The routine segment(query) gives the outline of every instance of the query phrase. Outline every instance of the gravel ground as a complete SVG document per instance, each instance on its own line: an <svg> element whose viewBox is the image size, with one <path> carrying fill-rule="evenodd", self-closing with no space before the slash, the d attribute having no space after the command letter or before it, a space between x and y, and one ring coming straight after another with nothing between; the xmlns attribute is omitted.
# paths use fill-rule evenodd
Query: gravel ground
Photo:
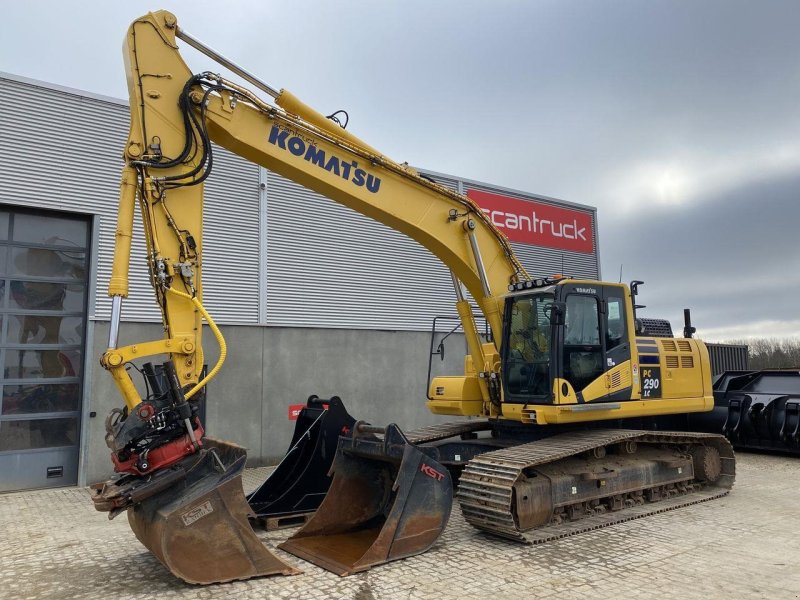
<svg viewBox="0 0 800 600"><path fill-rule="evenodd" d="M481 534L466 524L456 506L445 534L433 549L423 555L377 567L365 573L341 578L276 549L275 553L303 571L303 575L275 577L202 587L189 585L176 579L135 539L124 516L109 522L104 514L94 511L86 488L65 488L0 495L0 598L18 599L49 598L351 598L356 600L433 598L452 599L477 598L567 598L600 600L642 597L723 599L756 598L800 598L800 513L796 494L800 487L800 459L754 454L738 454L737 482L731 494L724 498L574 536L541 546L525 546ZM250 469L244 474L245 489L252 489L270 469ZM258 534L273 549L293 530Z"/></svg>

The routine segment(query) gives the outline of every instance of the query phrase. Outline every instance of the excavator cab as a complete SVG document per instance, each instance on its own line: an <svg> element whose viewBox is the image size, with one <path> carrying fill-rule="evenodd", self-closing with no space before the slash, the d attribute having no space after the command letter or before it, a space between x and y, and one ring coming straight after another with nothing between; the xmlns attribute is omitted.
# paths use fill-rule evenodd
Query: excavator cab
<svg viewBox="0 0 800 600"><path fill-rule="evenodd" d="M624 285L565 279L545 280L532 290L528 288L513 292L507 297L502 352L505 402L528 404L560 404L599 400L616 400L630 397L630 383L632 379L631 349L632 309ZM628 382L627 390L620 395L606 385L604 375L619 371L619 380Z"/></svg>

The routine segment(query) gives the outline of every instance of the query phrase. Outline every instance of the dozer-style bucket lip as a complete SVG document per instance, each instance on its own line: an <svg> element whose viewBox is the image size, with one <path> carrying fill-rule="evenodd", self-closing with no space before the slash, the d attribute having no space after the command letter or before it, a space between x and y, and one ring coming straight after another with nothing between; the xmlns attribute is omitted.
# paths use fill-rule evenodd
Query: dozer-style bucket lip
<svg viewBox="0 0 800 600"><path fill-rule="evenodd" d="M336 454L339 435L350 435L356 419L349 415L340 398L335 396L329 399L322 399L312 395L298 416L289 450L275 469L261 485L246 497L255 519L267 529L274 529L304 522L321 504L330 486L331 478L329 474Z"/></svg>
<svg viewBox="0 0 800 600"><path fill-rule="evenodd" d="M273 555L256 536L248 521L249 509L242 487L241 477L246 458L246 450L237 445L205 437L204 447L193 465L188 468L186 478L163 492L152 496L128 509L129 523L139 541L153 553L168 570L188 583L209 584L277 574L292 575L301 572Z"/></svg>
<svg viewBox="0 0 800 600"><path fill-rule="evenodd" d="M383 429L356 423L352 438L340 438L333 469L333 480L326 498L308 524L278 547L341 576L363 571L377 565L422 553L427 550L438 540L445 528L452 508L453 493L450 475L446 469L409 443L398 427L392 424ZM383 433L383 440L377 437L372 433Z"/></svg>

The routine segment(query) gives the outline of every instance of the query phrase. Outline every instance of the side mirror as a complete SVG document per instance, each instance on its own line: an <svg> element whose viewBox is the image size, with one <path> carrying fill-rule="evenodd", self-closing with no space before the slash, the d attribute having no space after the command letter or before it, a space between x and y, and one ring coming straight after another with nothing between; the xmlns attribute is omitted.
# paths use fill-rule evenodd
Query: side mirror
<svg viewBox="0 0 800 600"><path fill-rule="evenodd" d="M645 328L644 323L641 319L637 318L636 318L634 322L635 324L635 334L638 335L643 335L644 333Z"/></svg>

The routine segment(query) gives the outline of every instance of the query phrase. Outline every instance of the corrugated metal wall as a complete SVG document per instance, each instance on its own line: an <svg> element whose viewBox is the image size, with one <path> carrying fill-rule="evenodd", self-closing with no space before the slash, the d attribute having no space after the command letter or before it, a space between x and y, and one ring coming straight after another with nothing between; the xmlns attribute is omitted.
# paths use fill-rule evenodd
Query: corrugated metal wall
<svg viewBox="0 0 800 600"><path fill-rule="evenodd" d="M96 97L0 75L4 101L0 106L0 203L95 214L99 219L99 239L94 241L99 252L96 300L89 311L96 319L109 319L111 303L105 294L112 261L122 150L128 131L128 110L125 102ZM205 268L206 306L220 323L257 324L259 315L259 218L258 167L217 147L215 155L213 180L206 186L207 196L205 227ZM123 320L161 321L146 274L144 244L137 212L131 269L131 294L123 306Z"/></svg>
<svg viewBox="0 0 800 600"><path fill-rule="evenodd" d="M267 323L271 325L408 330L428 330L433 316L455 314L453 289L448 270L429 252L409 238L278 175L264 171L267 184ZM576 277L598 278L599 273L598 255L549 249L522 244L511 244L531 276L551 275L559 272ZM438 182L455 190L479 189L544 202L541 198L423 171ZM596 245L596 222L593 215Z"/></svg>
<svg viewBox="0 0 800 600"><path fill-rule="evenodd" d="M428 330L434 315L455 313L452 284L448 270L428 251L402 234L273 173L267 173L267 321L268 325L408 330Z"/></svg>
<svg viewBox="0 0 800 600"><path fill-rule="evenodd" d="M712 375L717 375L726 371L743 371L748 370L748 345L715 343L706 343L710 357L712 371Z"/></svg>
<svg viewBox="0 0 800 600"><path fill-rule="evenodd" d="M454 314L454 295L448 270L426 250L403 235L219 148L215 150L214 172L206 185L204 283L207 308L219 323L399 330L428 330L433 316ZM90 310L96 319L108 320L111 306L105 295L113 253L121 152L127 133L128 112L126 103L0 74L5 101L0 107L0 203L97 214L99 239L94 242L99 250L96 298ZM531 275L549 275L559 271L578 277L598 277L599 267L596 254L585 254L512 244ZM134 239L131 269L131 296L123 305L123 320L160 321L146 273L142 235ZM548 200L431 172L430 177L455 190L481 189L539 201ZM259 182L266 183L266 191L260 194ZM141 232L137 214L136 231Z"/></svg>

